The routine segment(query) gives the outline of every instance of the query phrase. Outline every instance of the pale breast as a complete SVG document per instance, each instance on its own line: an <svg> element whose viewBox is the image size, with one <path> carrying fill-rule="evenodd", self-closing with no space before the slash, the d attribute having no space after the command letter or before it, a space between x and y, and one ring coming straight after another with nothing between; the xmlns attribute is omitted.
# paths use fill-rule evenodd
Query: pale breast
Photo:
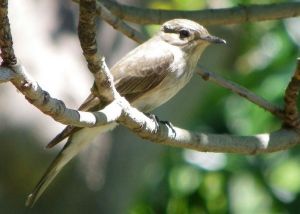
<svg viewBox="0 0 300 214"><path fill-rule="evenodd" d="M175 95L188 83L192 76L194 68L188 67L185 59L183 53L177 53L173 56L175 56L171 71L160 84L133 102L132 105L140 110L144 112L148 112L152 110L165 103Z"/></svg>
<svg viewBox="0 0 300 214"><path fill-rule="evenodd" d="M165 103L175 95L189 82L193 74L198 61L200 56L204 49L204 47L200 47L192 53L188 54L180 49L179 47L173 45L169 45L168 50L172 52L174 56L174 60L170 66L170 70L168 74L160 84L154 88L148 91L144 95L133 101L132 105L140 110L144 112L148 112L152 110Z"/></svg>

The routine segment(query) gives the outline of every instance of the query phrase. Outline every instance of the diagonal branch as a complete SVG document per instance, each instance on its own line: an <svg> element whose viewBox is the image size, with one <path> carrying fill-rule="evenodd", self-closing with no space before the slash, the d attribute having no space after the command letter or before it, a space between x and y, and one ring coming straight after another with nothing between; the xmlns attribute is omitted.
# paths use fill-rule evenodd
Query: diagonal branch
<svg viewBox="0 0 300 214"><path fill-rule="evenodd" d="M8 68L1 66L0 67L0 84L6 82L10 81L16 76L14 71L13 71L9 68Z"/></svg>
<svg viewBox="0 0 300 214"><path fill-rule="evenodd" d="M160 24L168 20L176 18L185 18L193 20L207 26L208 25L217 25L238 24L246 22L252 22L270 20L287 18L299 16L300 14L300 2L292 2L272 4L249 5L220 9L210 9L189 11L177 10L148 9L125 5L114 1L106 0L102 0L103 4L115 15L127 21L139 24Z"/></svg>
<svg viewBox="0 0 300 214"><path fill-rule="evenodd" d="M209 80L218 85L222 87L230 90L234 93L244 98L258 106L271 113L275 116L282 120L284 119L284 115L283 110L279 107L269 102L263 98L257 95L244 87L223 78L223 77L219 76L215 73L209 71L203 67L202 66L198 66L198 70L195 72L199 75L205 80Z"/></svg>
<svg viewBox="0 0 300 214"><path fill-rule="evenodd" d="M141 43L146 40L146 37L141 33L133 28L118 17L114 15L99 1L97 1L96 4L96 12L98 16L99 16L105 21L109 24L115 29L121 32L129 38L138 43ZM73 2L78 3L79 3L79 0L73 0Z"/></svg>
<svg viewBox="0 0 300 214"><path fill-rule="evenodd" d="M102 111L106 112L107 110L104 109L98 112L87 112L79 111L67 108L62 101L51 97L48 92L44 91L34 79L26 72L25 67L17 64L9 68L1 66L0 69L0 83L6 81L11 80L14 84L30 103L36 107L42 112L47 115L51 117L55 120L63 124L76 126L79 127L88 127L99 126L116 120L117 116L121 114L118 108L117 103L120 101L116 101L109 109L114 109L113 112L104 114Z"/></svg>
<svg viewBox="0 0 300 214"><path fill-rule="evenodd" d="M131 39L138 43L141 43L145 41L146 39L146 37L141 33L130 26L123 21L119 18L111 13L105 6L97 1L97 14L113 27L113 28L118 30Z"/></svg>

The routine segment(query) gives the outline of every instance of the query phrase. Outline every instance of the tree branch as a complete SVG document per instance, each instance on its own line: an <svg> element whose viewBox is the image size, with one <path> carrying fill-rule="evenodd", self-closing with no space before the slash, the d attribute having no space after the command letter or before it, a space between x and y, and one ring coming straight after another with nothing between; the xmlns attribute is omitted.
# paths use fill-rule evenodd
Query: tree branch
<svg viewBox="0 0 300 214"><path fill-rule="evenodd" d="M136 30L126 23L121 19L112 14L103 4L98 1L96 1L96 9L97 15L101 17L101 18L109 24L115 29L121 32L129 38L138 43L141 43L145 41L147 39L146 38L143 34ZM72 0L74 1L72 2L79 3L79 0Z"/></svg>
<svg viewBox="0 0 300 214"><path fill-rule="evenodd" d="M238 24L246 22L252 22L270 20L287 18L299 16L300 14L300 2L292 2L272 4L251 5L247 6L242 5L237 7L218 9L210 9L189 11L177 10L148 9L125 5L115 2L107 0L102 0L103 4L115 15L127 21L143 25L148 24L160 24L168 20L176 18L184 18L193 20L207 26L210 25L219 25Z"/></svg>
<svg viewBox="0 0 300 214"><path fill-rule="evenodd" d="M1 51L0 56L3 60L2 65L7 66L15 65L17 62L16 56L15 56L13 48L13 44L10 27L8 16L8 1L6 0L2 0L0 3L0 45Z"/></svg>
<svg viewBox="0 0 300 214"><path fill-rule="evenodd" d="M146 39L146 37L141 33L130 26L124 22L119 18L115 16L102 4L97 1L97 14L102 18L115 29L116 29L121 32L129 38L133 40L138 43L141 43L145 41Z"/></svg>
<svg viewBox="0 0 300 214"><path fill-rule="evenodd" d="M10 81L15 77L15 73L10 69L5 67L0 67L0 84L6 82Z"/></svg>
<svg viewBox="0 0 300 214"><path fill-rule="evenodd" d="M138 123L134 120L131 121L132 117L136 119L140 113L131 108L126 111L127 118L123 120L122 118L118 120L118 122L133 131L139 136L152 142L165 145L191 149L204 152L220 152L225 153L248 154L252 155L264 153L269 153L289 149L296 145L300 144L299 134L295 131L291 129L281 129L271 133L267 133L250 136L240 136L221 134L217 134L197 133L175 127L170 127L164 124L159 123L159 128L155 130L155 124L145 117L142 122Z"/></svg>
<svg viewBox="0 0 300 214"><path fill-rule="evenodd" d="M96 39L96 0L80 0L80 10L79 17L78 34L83 53L88 64L88 68L94 76L95 80L95 84L97 88L98 92L97 96L101 98L103 102L108 103L112 101L116 98L120 96L114 87L113 78L108 69L103 56L98 54Z"/></svg>
<svg viewBox="0 0 300 214"><path fill-rule="evenodd" d="M284 125L290 127L300 130L300 123L299 114L297 106L297 98L299 93L300 87L300 58L298 58L297 61L297 66L293 76L286 89L284 98L285 104L284 111L284 115L283 122L284 120Z"/></svg>
<svg viewBox="0 0 300 214"><path fill-rule="evenodd" d="M293 130L283 129L270 133L261 134L252 136L239 136L215 134L209 134L189 131L176 127L171 127L163 123L158 123L149 118L141 112L134 108L123 98L117 99L98 112L83 112L67 108L63 102L52 97L39 86L25 71L24 67L17 65L13 68L16 72L10 71L13 75L14 81L24 85L20 91L25 95L26 99L39 109L44 113L50 116L57 121L62 123L82 127L91 127L98 126L117 121L142 138L149 140L155 143L171 146L194 149L194 150L208 152L218 152L244 154L251 154L268 153L288 149L300 143L299 134ZM0 73L3 73L11 69L0 67Z"/></svg>
<svg viewBox="0 0 300 214"><path fill-rule="evenodd" d="M18 64L9 68L1 66L0 69L0 83L6 81L11 80L14 84L30 103L36 107L41 111L55 120L59 122L67 125L71 125L81 127L89 127L98 126L112 122L116 120L121 113L117 113L121 111L117 107L118 99L115 103L111 103L113 107L109 107L110 110L113 109L113 112L109 113L104 113L108 110L105 108L98 112L87 112L79 111L67 108L62 101L51 97L48 92L44 91L34 79L26 72L25 67Z"/></svg>
<svg viewBox="0 0 300 214"><path fill-rule="evenodd" d="M100 95L105 91L104 96L113 101L103 109L98 112L89 113L68 109L62 101L53 98L45 91L28 75L23 67L15 63L11 37L4 37L10 33L8 19L3 18L3 14L7 15L7 13L0 12L0 19L5 21L3 30L0 34L0 41L5 41L0 44L1 51L9 54L4 54L4 62L11 62L8 67L0 66L0 82L5 82L9 80L24 94L26 99L46 114L63 123L83 127L91 127L106 124L115 121L125 126L137 134L141 137L152 141L161 144L209 152L224 152L244 154L253 154L271 152L288 149L300 143L299 134L293 129L281 129L275 132L251 136L239 136L197 133L192 132L176 127L171 127L163 123L158 123L131 106L125 99L121 97L115 89L111 75L104 62L104 58L98 56L95 35L95 12L96 6L95 1L87 0L81 0L80 18L79 25L79 35L82 48L90 69L94 75ZM278 108L268 104L265 100L256 97L243 88L239 88L234 84L217 78L210 73L204 72L201 74L204 79L211 79L219 82L223 87L228 88L255 103L256 102L264 108L277 116L282 116ZM299 79L299 68L287 89L286 96L292 99L287 98L285 112L295 111L295 102L296 96L300 87L298 83ZM297 81L295 88L291 86Z"/></svg>
<svg viewBox="0 0 300 214"><path fill-rule="evenodd" d="M223 78L223 77L219 76L215 73L209 71L203 67L202 66L198 66L198 70L196 70L196 73L201 76L204 80L209 80L222 87L230 90L234 93L244 98L258 106L271 113L275 116L282 120L285 118L284 111L284 110L279 107L274 105L263 98L257 95L244 87Z"/></svg>

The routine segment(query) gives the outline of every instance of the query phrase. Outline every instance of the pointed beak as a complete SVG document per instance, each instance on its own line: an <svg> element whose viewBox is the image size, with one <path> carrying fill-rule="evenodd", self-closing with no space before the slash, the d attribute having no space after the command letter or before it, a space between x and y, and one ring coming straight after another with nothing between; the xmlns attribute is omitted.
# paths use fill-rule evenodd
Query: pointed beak
<svg viewBox="0 0 300 214"><path fill-rule="evenodd" d="M225 40L215 36L209 35L208 36L202 37L201 36L201 40L208 41L206 42L217 44L226 44L226 41Z"/></svg>

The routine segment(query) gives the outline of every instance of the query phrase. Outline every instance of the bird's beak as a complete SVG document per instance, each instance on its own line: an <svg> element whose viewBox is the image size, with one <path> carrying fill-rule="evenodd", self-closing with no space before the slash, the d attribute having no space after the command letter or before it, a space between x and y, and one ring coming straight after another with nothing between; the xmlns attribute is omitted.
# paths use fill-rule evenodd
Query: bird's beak
<svg viewBox="0 0 300 214"><path fill-rule="evenodd" d="M206 41L210 43L219 44L226 44L226 41L225 40L215 36L209 35L208 36L202 37L199 39Z"/></svg>

